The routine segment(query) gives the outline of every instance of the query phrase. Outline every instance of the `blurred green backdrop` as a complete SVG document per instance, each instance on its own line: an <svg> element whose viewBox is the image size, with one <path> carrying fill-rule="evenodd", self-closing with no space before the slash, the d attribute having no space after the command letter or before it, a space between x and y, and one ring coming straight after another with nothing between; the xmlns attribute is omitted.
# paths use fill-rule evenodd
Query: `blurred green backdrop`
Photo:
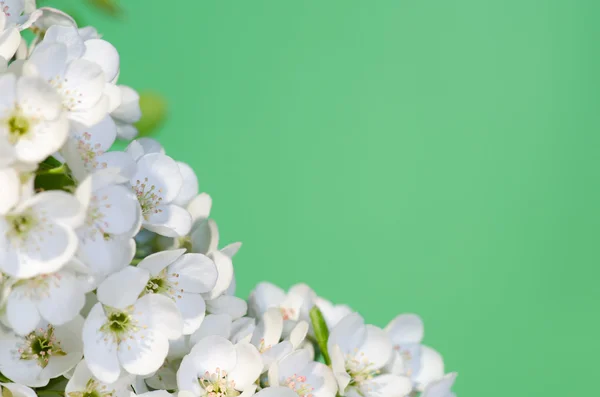
<svg viewBox="0 0 600 397"><path fill-rule="evenodd" d="M598 341L600 192L598 179L600 60L598 53L600 2L592 1L529 0L261 1L197 1L121 0L125 14L117 21L73 2L57 0L53 3L78 12L83 23L96 25L122 52L121 83L164 93L170 107L169 119L158 135L170 155L195 166L203 189L214 197L213 215L221 229L223 242L244 241L244 246L235 262L242 297L259 281L267 279L286 287L301 281L309 282L323 297L350 304L374 324L385 325L397 312L421 313L426 323L426 342L444 354L448 370L460 371L456 389L458 397L553 396L595 394L588 381L597 373Z"/></svg>

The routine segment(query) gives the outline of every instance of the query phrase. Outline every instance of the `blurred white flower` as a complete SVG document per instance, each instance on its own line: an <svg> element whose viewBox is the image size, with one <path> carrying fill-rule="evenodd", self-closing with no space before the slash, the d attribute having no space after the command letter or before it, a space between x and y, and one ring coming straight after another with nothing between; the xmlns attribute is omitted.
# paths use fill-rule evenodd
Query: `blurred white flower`
<svg viewBox="0 0 600 397"><path fill-rule="evenodd" d="M18 78L12 74L5 74L0 77L0 140L2 163L22 162L27 163L36 163L40 162L60 148L66 140L68 132L68 124L65 112L63 110L60 97L56 90L40 78L24 76Z"/></svg>
<svg viewBox="0 0 600 397"><path fill-rule="evenodd" d="M43 321L30 333L24 336L14 334L4 335L0 340L0 371L7 377L16 382L27 386L36 387L44 386L53 378L59 377L74 367L81 360L82 352L81 330L84 319L78 316L70 322L60 326L54 326Z"/></svg>
<svg viewBox="0 0 600 397"><path fill-rule="evenodd" d="M147 281L144 292L148 294L161 294L174 301L183 319L183 335L189 335L199 328L205 315L205 302L201 295L212 290L216 283L218 275L216 266L212 260L204 255L192 253L185 255L185 249L159 252L148 256L138 264L137 269Z"/></svg>
<svg viewBox="0 0 600 397"><path fill-rule="evenodd" d="M269 386L284 386L294 391L300 396L327 397L335 397L338 390L336 380L331 369L327 366L318 362L314 362L307 351L303 350L299 350L287 355L277 362L272 365L269 370Z"/></svg>
<svg viewBox="0 0 600 397"><path fill-rule="evenodd" d="M85 321L83 332L83 339L85 359L90 370L98 380L107 383L115 382L120 376L122 369L131 374L146 376L151 374L162 365L169 349L169 341L181 337L183 327L183 321L175 303L167 297L159 294L147 294L138 299L148 282L147 273L133 267L129 267L117 273L113 274L103 281L98 288L97 295L100 302L92 308Z"/></svg>
<svg viewBox="0 0 600 397"><path fill-rule="evenodd" d="M422 391L426 385L432 381L439 379L444 375L444 364L441 355L436 351L431 348L421 344L424 334L424 328L423 323L420 317L414 314L401 314L391 321L386 328L386 332L390 336L393 346L394 352L391 360L388 366L388 370L392 373L405 375L411 378L416 389Z"/></svg>
<svg viewBox="0 0 600 397"><path fill-rule="evenodd" d="M52 273L58 270L72 258L77 248L77 238L74 229L81 225L86 210L73 195L60 191L47 191L35 195L5 213L0 213L0 270L11 276L19 278L30 278L38 275Z"/></svg>
<svg viewBox="0 0 600 397"><path fill-rule="evenodd" d="M382 374L381 370L390 359L392 352L392 344L387 334L380 328L370 325L365 325L363 318L355 313L344 317L331 332L327 345L331 360L332 367L339 389L340 396L389 397L402 397L408 395L412 389L411 381L407 377L391 374Z"/></svg>
<svg viewBox="0 0 600 397"><path fill-rule="evenodd" d="M268 282L262 282L257 285L255 289L251 292L249 299L249 312L251 316L260 318L269 308L276 308L280 310L284 321L284 335L288 335L300 320L310 321L310 311L314 305L316 294L305 284L299 284L292 286L287 293L282 289Z"/></svg>
<svg viewBox="0 0 600 397"><path fill-rule="evenodd" d="M135 377L129 374L125 374L112 383L104 383L95 378L86 364L85 360L81 360L77 365L65 388L65 394L70 397L106 396L119 397L129 397L132 389L130 385L133 383Z"/></svg>
<svg viewBox="0 0 600 397"><path fill-rule="evenodd" d="M135 242L132 237L139 231L141 223L141 216L136 196L126 186L115 183L120 180L112 174L100 172L94 174L83 184L78 188L77 195L87 208L86 216L82 226L77 229L79 241L77 256L90 270L91 274L101 281L110 274L121 269L130 263L135 253ZM92 184L89 189L85 184ZM91 189L91 194L87 193Z"/></svg>
<svg viewBox="0 0 600 397"><path fill-rule="evenodd" d="M42 319L54 325L62 325L74 319L83 307L85 302L85 292L84 285L79 282L74 271L67 265L56 273L44 274L27 279L21 279L14 282L6 299L6 323L17 333L23 335L32 332Z"/></svg>
<svg viewBox="0 0 600 397"><path fill-rule="evenodd" d="M262 369L262 362L260 354L253 345L246 343L239 343L235 345L225 338L218 336L208 336L197 343L189 354L183 359L177 375L178 390L191 392L195 396L221 396L226 397L239 396L241 392L252 394L256 387L255 382L258 378Z"/></svg>
<svg viewBox="0 0 600 397"><path fill-rule="evenodd" d="M454 383L456 379L457 375L456 373L451 373L446 375L440 379L430 382L425 388L422 393L420 397L457 397L451 390Z"/></svg>

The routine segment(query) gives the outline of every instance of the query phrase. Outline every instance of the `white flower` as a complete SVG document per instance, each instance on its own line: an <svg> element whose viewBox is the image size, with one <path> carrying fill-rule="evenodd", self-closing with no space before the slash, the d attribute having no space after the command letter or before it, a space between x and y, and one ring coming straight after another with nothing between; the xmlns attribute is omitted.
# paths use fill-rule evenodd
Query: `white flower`
<svg viewBox="0 0 600 397"><path fill-rule="evenodd" d="M210 258L200 254L184 254L185 250L176 250L159 252L148 256L140 262L135 270L127 268L119 273L124 286L127 286L127 278L135 278L142 277L146 282L143 292L149 294L159 294L167 297L174 302L183 320L183 335L189 335L199 328L205 315L205 303L201 294L211 291L214 287L218 276L216 266ZM98 297L102 301L104 290L99 288Z"/></svg>
<svg viewBox="0 0 600 397"><path fill-rule="evenodd" d="M41 15L41 11L36 10L36 0L0 0L0 14L4 14L7 20L8 26L16 27L20 30L28 29Z"/></svg>
<svg viewBox="0 0 600 397"><path fill-rule="evenodd" d="M79 248L76 256L90 268L92 274L100 281L110 274L121 269L130 263L135 253L135 242L132 238L140 228L141 217L137 200L134 194L126 186L115 183L119 180L111 173L98 172L94 174L78 188L77 196L87 205L86 217L82 226L76 230L79 238ZM86 191L88 190L84 183L91 183L91 197Z"/></svg>
<svg viewBox="0 0 600 397"><path fill-rule="evenodd" d="M191 227L191 216L185 209L172 203L178 195L183 183L183 179L177 164L172 158L160 153L148 153L138 158L136 171L130 180L131 186L138 199L143 217L143 225L146 229L165 236L173 237L182 236L188 233ZM112 163L110 161L107 167L111 167Z"/></svg>
<svg viewBox="0 0 600 397"><path fill-rule="evenodd" d="M328 342L328 351L331 358L332 368L339 387L339 394L343 396L385 397L402 397L408 395L412 389L410 379L402 376L391 374L380 374L382 369L390 359L392 352L392 344L387 334L379 328L371 325L365 325L362 317L356 313L348 316L341 320L331 333Z"/></svg>
<svg viewBox="0 0 600 397"><path fill-rule="evenodd" d="M260 317L270 308L277 308L281 311L284 321L284 335L289 334L299 320L310 321L309 313L313 306L316 295L306 284L298 284L291 287L287 294L280 288L270 283L262 282L257 285L255 289L251 292L249 299L249 311L252 316L256 317Z"/></svg>
<svg viewBox="0 0 600 397"><path fill-rule="evenodd" d="M134 125L141 117L141 111L139 103L139 94L131 88L123 85L118 86L121 96L121 101L120 106L115 109L111 114L111 116L115 122L117 127L117 134L119 138L130 140L135 138L138 133L137 129Z"/></svg>
<svg viewBox="0 0 600 397"><path fill-rule="evenodd" d="M98 380L107 383L115 382L123 369L130 374L146 376L157 370L163 363L169 348L169 340L178 339L182 335L183 322L175 303L167 297L159 294L146 294L137 299L148 283L147 273L133 267L128 267L123 270L110 276L99 285L97 293L99 301L92 309L86 319L83 330L83 337L85 360L90 370Z"/></svg>
<svg viewBox="0 0 600 397"><path fill-rule="evenodd" d="M65 388L65 395L69 397L89 397L93 396L102 397L129 397L131 392L131 385L136 377L129 374L125 374L112 383L104 383L95 378L89 369L85 360L81 360L76 366L73 374L69 380Z"/></svg>
<svg viewBox="0 0 600 397"><path fill-rule="evenodd" d="M0 215L0 270L11 276L19 278L28 278L57 271L72 258L77 248L77 238L74 229L82 223L85 210L74 196L62 191L47 191L35 195L21 203L9 211Z"/></svg>
<svg viewBox="0 0 600 397"><path fill-rule="evenodd" d="M13 284L6 300L6 319L9 326L17 333L23 335L32 332L40 321L42 319L54 325L62 325L74 319L85 304L85 291L84 286L77 278L75 273L67 266L55 273L39 275L28 279L20 279Z"/></svg>
<svg viewBox="0 0 600 397"><path fill-rule="evenodd" d="M189 354L183 360L177 374L178 390L191 392L195 396L214 396L227 397L238 396L245 391L251 395L255 388L254 382L258 379L262 369L262 361L259 353L253 345L246 343L239 343L235 345L225 338L218 336L208 336L197 343Z"/></svg>
<svg viewBox="0 0 600 397"><path fill-rule="evenodd" d="M451 373L446 375L440 379L430 382L425 388L420 397L457 397L451 390L457 376L457 373Z"/></svg>
<svg viewBox="0 0 600 397"><path fill-rule="evenodd" d="M303 350L299 350L289 354L279 361L273 364L269 370L269 386L283 386L295 391L298 396L327 397L335 397L338 390L336 380L330 368L321 363L315 362L311 359L309 352Z"/></svg>
<svg viewBox="0 0 600 397"><path fill-rule="evenodd" d="M316 305L322 313L328 327L330 329L334 328L339 322L342 319L353 312L349 306L345 305L335 305L331 302L327 300L320 297L318 297L314 300Z"/></svg>
<svg viewBox="0 0 600 397"><path fill-rule="evenodd" d="M3 6L0 0L0 57L4 59L5 61L11 59L15 54L21 42L21 36L18 29L10 24L7 16L2 11Z"/></svg>
<svg viewBox="0 0 600 397"><path fill-rule="evenodd" d="M268 370L272 363L287 355L300 346L306 336L308 329L308 323L303 321L299 322L291 333L288 339L282 341L284 322L281 312L276 308L271 308L265 312L255 328L250 341L258 350L261 354L264 366L263 371Z"/></svg>
<svg viewBox="0 0 600 397"><path fill-rule="evenodd" d="M29 68L34 67L34 71L56 88L62 100L62 104L66 111L69 119L88 126L98 123L113 109L119 105L120 95L118 88L110 82L118 75L119 67L119 55L112 45L102 39L95 39L83 41L75 27L57 26L52 26L47 31L42 42L35 48L26 63Z"/></svg>
<svg viewBox="0 0 600 397"><path fill-rule="evenodd" d="M107 116L98 123L90 127L74 122L71 123L71 130L69 138L61 151L73 175L77 180L81 181L88 175L96 172L102 170L113 173L128 180L134 174L136 165L131 156L124 152L120 151L108 151L116 140L117 128L114 122L110 116Z"/></svg>
<svg viewBox="0 0 600 397"><path fill-rule="evenodd" d="M30 388L26 386L16 383L0 383L0 395L4 396L21 397L37 397L37 394ZM6 393L7 390L11 393Z"/></svg>
<svg viewBox="0 0 600 397"><path fill-rule="evenodd" d="M410 377L413 381L417 390L422 391L425 386L432 381L441 378L444 374L444 365L443 360L440 354L431 348L421 344L424 333L424 328L423 323L420 317L414 314L401 314L391 321L386 328L386 331L390 337L393 344L394 352L391 362L387 365L390 372L398 374L403 374Z"/></svg>
<svg viewBox="0 0 600 397"><path fill-rule="evenodd" d="M68 132L68 125L66 116L62 109L60 98L55 89L39 78L23 76L19 78L11 74L0 75L0 90L2 94L0 98L0 144L2 148L3 162L11 162L38 163L59 149L66 140Z"/></svg>
<svg viewBox="0 0 600 397"><path fill-rule="evenodd" d="M20 336L15 334L3 336L0 340L0 372L15 382L34 387L45 386L51 378L55 378L64 374L71 369L81 360L82 350L81 333L83 318L78 316L69 323L59 326L50 325L46 322L41 322L36 329L26 336Z"/></svg>

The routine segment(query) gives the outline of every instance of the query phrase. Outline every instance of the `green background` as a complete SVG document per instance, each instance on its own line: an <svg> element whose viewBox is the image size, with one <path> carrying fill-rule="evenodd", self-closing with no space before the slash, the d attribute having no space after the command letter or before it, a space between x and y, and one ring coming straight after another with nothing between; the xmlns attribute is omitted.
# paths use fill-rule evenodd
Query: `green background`
<svg viewBox="0 0 600 397"><path fill-rule="evenodd" d="M122 53L122 83L163 93L170 104L170 118L158 135L170 155L194 165L203 190L214 196L213 215L219 224L223 243L240 240L245 243L235 262L242 297L258 282L266 279L286 287L304 280L329 299L350 304L371 322L383 326L399 312L418 312L426 322L426 342L444 354L447 370L460 372L456 388L459 397L552 396L597 395L589 380L597 375L600 352L598 310L600 195L598 176L599 124L599 1L466 0L326 1L205 1L122 0L126 14L119 22L68 1L67 9L78 9L83 22L96 25Z"/></svg>

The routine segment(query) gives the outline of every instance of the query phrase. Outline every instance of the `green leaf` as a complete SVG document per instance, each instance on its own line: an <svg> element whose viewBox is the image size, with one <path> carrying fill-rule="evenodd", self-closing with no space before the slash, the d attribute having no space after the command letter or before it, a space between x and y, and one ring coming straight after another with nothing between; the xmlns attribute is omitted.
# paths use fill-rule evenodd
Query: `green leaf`
<svg viewBox="0 0 600 397"><path fill-rule="evenodd" d="M326 323L324 318L320 310L316 305L310 310L310 317L313 327L315 334L316 340L324 360L327 365L331 365L331 362L327 347L328 337L329 339L329 330Z"/></svg>
<svg viewBox="0 0 600 397"><path fill-rule="evenodd" d="M147 136L152 134L161 126L165 119L167 114L167 107L166 100L160 94L147 92L140 94L140 105L142 116L140 120L135 124L139 132L139 137Z"/></svg>
<svg viewBox="0 0 600 397"><path fill-rule="evenodd" d="M122 9L119 4L117 0L88 0L92 5L110 15L114 16L118 16L122 14Z"/></svg>

